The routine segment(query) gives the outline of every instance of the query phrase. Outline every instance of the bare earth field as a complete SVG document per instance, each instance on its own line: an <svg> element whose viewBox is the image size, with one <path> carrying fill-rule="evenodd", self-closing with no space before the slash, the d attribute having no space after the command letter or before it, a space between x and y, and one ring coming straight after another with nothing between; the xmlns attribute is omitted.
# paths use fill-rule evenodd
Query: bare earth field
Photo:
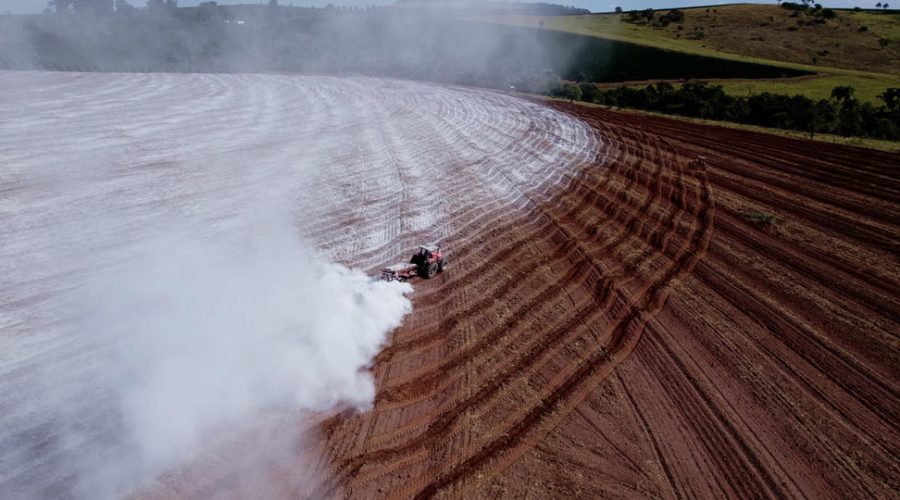
<svg viewBox="0 0 900 500"><path fill-rule="evenodd" d="M529 204L517 210L472 214L471 232L455 243L455 269L440 280L417 285L413 317L378 359L379 397L373 412L328 420L324 453L335 476L320 492L329 494L344 486L351 495L544 496L692 496L891 497L898 489L898 264L898 156L561 105L561 109L590 123L598 141L598 156L578 165L552 187L525 192ZM781 219L773 228L761 228L745 219L752 212L772 213ZM709 170L691 170L686 164L699 153L709 159Z"/></svg>
<svg viewBox="0 0 900 500"><path fill-rule="evenodd" d="M450 250L451 269L432 280L414 282L413 311L372 364L378 391L370 411L281 417L263 429L215 446L203 458L146 486L139 497L186 498L252 494L264 482L270 497L377 497L893 497L900 488L900 194L899 155L561 104L546 105L491 92L387 80L281 76L0 73L1 125L0 285L0 392L0 497L64 495L73 480L67 454L103 451L103 440L61 444L45 398L33 397L35 369L53 381L75 379L91 353L67 351L66 325L51 321L53 301L108 262L126 255L137 225L180 223L204 232L247 230L240 222L252 199L287 195L297 213L296 230L336 260L372 270L407 256L418 243L437 240ZM110 212L118 214L103 234L69 234L72 222ZM73 399L72 417L91 427L104 420L89 395ZM304 435L288 456L267 457L267 449L299 429ZM248 456L271 465L262 478L244 479L239 473ZM65 172L68 164L76 183L63 191L51 179ZM778 222L763 227L748 220L751 213L773 214ZM75 247L84 259L55 261L54 252ZM690 165L699 154L708 166ZM67 386L47 384L46 394Z"/></svg>

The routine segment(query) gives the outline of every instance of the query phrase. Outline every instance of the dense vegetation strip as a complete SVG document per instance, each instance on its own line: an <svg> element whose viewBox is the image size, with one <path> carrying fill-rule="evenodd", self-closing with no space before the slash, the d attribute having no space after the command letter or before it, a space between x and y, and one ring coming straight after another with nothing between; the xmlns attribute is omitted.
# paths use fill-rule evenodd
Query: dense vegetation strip
<svg viewBox="0 0 900 500"><path fill-rule="evenodd" d="M801 95L788 96L766 92L745 97L736 97L727 94L721 86L699 81L685 83L677 88L668 82L655 83L642 88L622 87L604 90L591 83L573 84L552 83L547 90L548 95L612 106L646 110L691 117L726 121L806 132L810 134L823 133L891 140L900 140L900 88L889 88L879 96L884 105L878 107L855 98L853 87L845 86L833 88L831 99L814 100Z"/></svg>

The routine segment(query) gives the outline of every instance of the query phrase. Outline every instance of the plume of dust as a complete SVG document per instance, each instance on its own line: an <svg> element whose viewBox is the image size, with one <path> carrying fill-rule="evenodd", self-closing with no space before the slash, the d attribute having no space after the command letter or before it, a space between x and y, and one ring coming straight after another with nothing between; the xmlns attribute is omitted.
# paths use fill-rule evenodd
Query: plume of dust
<svg viewBox="0 0 900 500"><path fill-rule="evenodd" d="M374 281L361 272L333 263L293 237L289 227L265 224L248 235L202 239L184 234L154 240L138 257L118 267L92 288L81 301L89 308L80 328L105 352L102 378L108 387L118 425L115 446L101 457L83 463L77 495L86 498L115 498L198 456L215 436L272 413L291 414L303 410L326 410L338 406L365 409L373 403L375 385L367 369L391 332L410 310L409 285ZM264 473L246 471L254 466L243 463L241 474L258 478Z"/></svg>

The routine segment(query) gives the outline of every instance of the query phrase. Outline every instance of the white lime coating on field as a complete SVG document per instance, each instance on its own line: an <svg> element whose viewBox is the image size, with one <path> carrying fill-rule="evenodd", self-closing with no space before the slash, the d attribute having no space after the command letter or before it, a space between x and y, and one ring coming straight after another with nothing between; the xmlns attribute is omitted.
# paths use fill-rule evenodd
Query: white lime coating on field
<svg viewBox="0 0 900 500"><path fill-rule="evenodd" d="M362 407L372 399L370 380L356 378L405 312L404 300L377 301L385 295L399 299L405 290L384 291L332 260L370 271L407 256L416 244L454 238L453 212L473 208L465 190L446 194L435 180L478 175L497 199L525 203L521 193L595 154L598 146L581 122L536 104L495 93L391 80L273 75L91 74L0 71L0 283L0 496L55 496L76 491L88 469L104 460L84 464L84 456L116 457L116 436L145 437L137 471L123 471L125 483L142 480L187 454L203 427L242 417L264 407L325 408L340 400ZM286 324L306 332L330 331L362 333L351 343L360 355L336 364L322 386L301 370L347 349L340 339L307 335L308 350L292 350L297 337L281 337ZM165 336L188 323L197 349L176 355L180 337ZM178 397L187 397L179 410L183 428L147 409L175 405ZM311 318L297 311L325 312L340 306L350 325L333 326L327 313ZM251 327L263 340L253 343L244 333ZM186 435L157 444L159 435ZM125 372L130 383L108 383ZM264 363L285 354L290 363ZM503 167L502 178L485 164ZM97 320L120 314L120 321ZM200 392L208 399L188 398Z"/></svg>

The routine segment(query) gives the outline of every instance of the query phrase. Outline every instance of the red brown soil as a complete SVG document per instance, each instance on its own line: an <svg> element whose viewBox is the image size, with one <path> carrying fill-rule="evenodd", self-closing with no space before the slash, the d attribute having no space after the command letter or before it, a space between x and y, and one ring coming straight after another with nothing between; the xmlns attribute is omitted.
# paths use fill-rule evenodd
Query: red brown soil
<svg viewBox="0 0 900 500"><path fill-rule="evenodd" d="M894 498L900 490L900 344L900 176L898 155L562 104L553 105L590 123L608 154L571 172L558 172L541 188L524 193L517 207L484 205L453 214L452 269L432 280L415 282L414 311L373 365L378 395L371 411L326 417L317 424L317 440L303 445L304 465L278 473L295 480L285 493L319 497L791 497ZM760 212L777 216L774 226L756 225L747 215ZM447 189L476 191L462 171ZM706 168L690 166L699 154L709 160Z"/></svg>
<svg viewBox="0 0 900 500"><path fill-rule="evenodd" d="M528 209L459 213L453 270L435 280L415 284L414 314L374 364L379 394L373 411L331 418L323 424L322 466L330 478L313 491L324 496L613 496L809 496L890 497L900 489L898 322L900 318L900 196L900 156L559 104L561 108L591 123L613 153L599 164L587 164L550 191L527 193ZM762 228L746 218L754 211L775 214L779 222ZM708 159L708 168L692 169L687 165L700 153Z"/></svg>

